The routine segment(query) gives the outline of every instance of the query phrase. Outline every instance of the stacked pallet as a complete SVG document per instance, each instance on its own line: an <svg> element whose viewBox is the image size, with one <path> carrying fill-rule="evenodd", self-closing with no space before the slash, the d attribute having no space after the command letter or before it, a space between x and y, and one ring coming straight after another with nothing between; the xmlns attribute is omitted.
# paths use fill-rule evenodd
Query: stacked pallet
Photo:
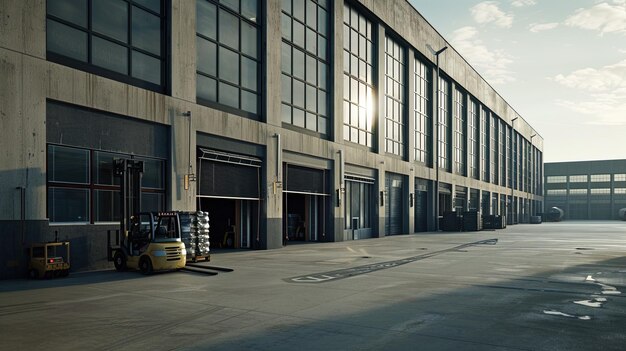
<svg viewBox="0 0 626 351"><path fill-rule="evenodd" d="M210 255L209 216L208 212L198 211L196 212L187 212L181 213L180 217L182 232L182 240L185 244L187 252L187 260L195 262L199 260L210 260Z"/></svg>

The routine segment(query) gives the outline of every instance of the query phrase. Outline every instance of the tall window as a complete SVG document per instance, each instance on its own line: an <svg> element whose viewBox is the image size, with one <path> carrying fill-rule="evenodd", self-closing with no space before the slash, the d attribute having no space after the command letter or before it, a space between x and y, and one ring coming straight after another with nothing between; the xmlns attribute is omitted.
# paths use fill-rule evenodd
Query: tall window
<svg viewBox="0 0 626 351"><path fill-rule="evenodd" d="M506 131L506 164L507 174L506 176L508 188L513 186L512 182L512 178L513 166L511 157L512 147L512 136L511 138L512 130L507 124L505 131Z"/></svg>
<svg viewBox="0 0 626 351"><path fill-rule="evenodd" d="M490 115L489 135L490 139L489 148L490 172L490 178L491 182L495 184L499 184L498 179L499 172L498 171L498 149L497 138L498 134L497 125L498 118L492 113Z"/></svg>
<svg viewBox="0 0 626 351"><path fill-rule="evenodd" d="M481 168L481 174L482 172L481 180L489 183L489 159L488 150L489 142L488 136L489 120L489 113L485 108L481 106L480 109L480 142L481 148L480 152Z"/></svg>
<svg viewBox="0 0 626 351"><path fill-rule="evenodd" d="M470 176L475 179L479 179L479 140L478 136L479 116L478 110L479 106L476 101L471 98L468 111L468 123L469 143L469 147L470 161L469 159Z"/></svg>
<svg viewBox="0 0 626 351"><path fill-rule="evenodd" d="M462 175L466 175L465 165L466 167L466 146L465 148L466 140L465 135L466 123L465 94L461 91L455 88L454 97L454 112L455 132L454 147L455 151L454 156L454 162L455 166L454 169L455 173Z"/></svg>
<svg viewBox="0 0 626 351"><path fill-rule="evenodd" d="M113 175L113 162L115 158L141 159L144 163L144 172L142 178L141 201L143 211L154 211L163 210L165 197L165 179L164 172L165 161L159 159L145 158L123 154L49 144L47 152L47 161L48 217L52 223L102 223L119 221L120 205L119 179Z"/></svg>
<svg viewBox="0 0 626 351"><path fill-rule="evenodd" d="M450 82L440 76L439 83L439 113L438 117L439 123L438 133L439 155L438 166L448 171L451 171L450 156L451 151L450 146L450 138L451 140L450 131Z"/></svg>
<svg viewBox="0 0 626 351"><path fill-rule="evenodd" d="M418 59L414 57L414 72L415 80L414 97L415 101L414 108L414 131L415 141L414 160L430 166L431 162L432 128L432 72L431 68Z"/></svg>
<svg viewBox="0 0 626 351"><path fill-rule="evenodd" d="M259 72L260 52L259 47L260 33L258 0L233 0L216 2L218 0L196 0L196 34L197 56L196 94L198 103L223 108L238 113L242 113L251 118L258 119L260 101L259 86Z"/></svg>
<svg viewBox="0 0 626 351"><path fill-rule="evenodd" d="M281 23L283 39L282 44L281 64L282 76L281 81L282 99L282 122L306 129L325 135L328 133L328 89L329 85L328 42L329 26L327 2L314 0L299 1L285 0L282 4Z"/></svg>
<svg viewBox="0 0 626 351"><path fill-rule="evenodd" d="M343 104L344 132L344 139L348 141L369 147L373 147L373 102L372 94L374 87L373 67L375 51L373 43L374 37L372 23L353 8L344 4L344 19L343 32L344 40L343 61L344 65L343 88L344 100Z"/></svg>
<svg viewBox="0 0 626 351"><path fill-rule="evenodd" d="M506 134L505 125L503 120L498 119L499 131L499 136L498 140L499 144L499 166L500 180L499 185L506 186L507 173L506 158L507 160L506 147Z"/></svg>
<svg viewBox="0 0 626 351"><path fill-rule="evenodd" d="M88 1L55 0L47 2L46 43L48 61L53 61L155 91L163 91L165 84L164 74L165 60L165 9L162 1L128 0L96 0Z"/></svg>
<svg viewBox="0 0 626 351"><path fill-rule="evenodd" d="M386 152L404 157L405 153L405 128L406 124L405 119L405 81L406 61L404 48L387 36L385 39L385 76L386 80L385 89L385 110L386 126L385 130Z"/></svg>

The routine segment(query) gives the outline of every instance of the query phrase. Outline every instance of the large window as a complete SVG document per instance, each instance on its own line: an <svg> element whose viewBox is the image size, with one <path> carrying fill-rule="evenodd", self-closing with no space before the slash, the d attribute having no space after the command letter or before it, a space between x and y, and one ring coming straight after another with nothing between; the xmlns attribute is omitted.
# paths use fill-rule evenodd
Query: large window
<svg viewBox="0 0 626 351"><path fill-rule="evenodd" d="M455 125L454 134L455 135L454 142L454 171L456 174L465 175L466 173L465 166L466 168L466 146L465 148L466 140L465 136L466 124L466 118L465 101L466 95L461 91L455 88L454 97L454 121Z"/></svg>
<svg viewBox="0 0 626 351"><path fill-rule="evenodd" d="M439 155L438 164L440 168L450 171L451 169L450 155L451 151L450 132L451 128L450 117L450 82L442 77L439 77L439 105L438 118L439 124L438 133Z"/></svg>
<svg viewBox="0 0 626 351"><path fill-rule="evenodd" d="M489 153L488 155L489 149L489 112L485 108L481 106L480 109L480 154L481 176L481 180L489 183Z"/></svg>
<svg viewBox="0 0 626 351"><path fill-rule="evenodd" d="M414 58L414 75L415 79L414 96L415 101L414 108L414 131L415 141L414 160L431 166L432 124L432 69L417 58Z"/></svg>
<svg viewBox="0 0 626 351"><path fill-rule="evenodd" d="M343 108L344 130L344 139L348 141L369 147L373 147L373 101L372 93L374 88L373 65L375 61L374 38L372 23L361 14L353 8L344 4L344 22L343 26L344 46L344 58L343 93L344 97Z"/></svg>
<svg viewBox="0 0 626 351"><path fill-rule="evenodd" d="M588 182L588 176L586 175L573 175L569 176L569 182L572 183L584 183Z"/></svg>
<svg viewBox="0 0 626 351"><path fill-rule="evenodd" d="M469 155L470 159L469 162L470 176L475 179L479 179L479 140L478 135L479 117L478 112L479 106L476 101L472 99L469 104L468 117L469 148Z"/></svg>
<svg viewBox="0 0 626 351"><path fill-rule="evenodd" d="M260 102L259 89L260 82L259 73L260 50L259 45L260 32L259 19L259 5L257 0L233 0L216 2L216 0L196 0L196 49L197 61L196 92L198 103L212 106L216 104L221 108L237 113L242 113L251 118L258 119Z"/></svg>
<svg viewBox="0 0 626 351"><path fill-rule="evenodd" d="M506 182L507 186L512 188L512 177L513 167L511 154L512 150L512 137L511 139L512 129L507 125L505 126L506 136Z"/></svg>
<svg viewBox="0 0 626 351"><path fill-rule="evenodd" d="M590 181L593 182L610 182L610 174L594 174L590 176Z"/></svg>
<svg viewBox="0 0 626 351"><path fill-rule="evenodd" d="M495 184L499 184L498 179L499 172L498 171L498 145L497 141L498 131L498 117L492 113L490 114L489 135L490 139L489 146L490 173L490 181Z"/></svg>
<svg viewBox="0 0 626 351"><path fill-rule="evenodd" d="M284 0L282 4L281 22L283 39L281 60L282 74L281 86L282 94L282 121L288 124L307 129L324 135L328 133L329 72L328 55L329 16L326 1L316 1L312 0L300 1Z"/></svg>
<svg viewBox="0 0 626 351"><path fill-rule="evenodd" d="M567 176L548 176L546 182L549 183L566 183L567 181Z"/></svg>
<svg viewBox="0 0 626 351"><path fill-rule="evenodd" d="M115 0L98 0L86 1L64 0L47 0L46 40L47 44L47 59L53 61L148 89L159 91L163 91L165 84L164 70L165 64L165 21L163 1Z"/></svg>
<svg viewBox="0 0 626 351"><path fill-rule="evenodd" d="M119 221L120 205L119 179L113 174L113 163L115 158L134 158L144 161L144 171L142 179L141 201L143 211L155 211L162 210L165 198L164 161L159 159L145 158L139 158L135 156L49 144L48 149L48 168L47 172L48 180L48 216L51 223L102 223Z"/></svg>
<svg viewBox="0 0 626 351"><path fill-rule="evenodd" d="M498 140L499 146L499 168L500 180L499 185L506 186L507 173L506 158L506 148L505 144L506 140L506 135L505 124L502 120L498 119L499 131L499 136Z"/></svg>
<svg viewBox="0 0 626 351"><path fill-rule="evenodd" d="M405 76L406 57L404 48L391 38L385 37L385 44L385 112L386 126L385 130L386 152L403 157L405 154Z"/></svg>

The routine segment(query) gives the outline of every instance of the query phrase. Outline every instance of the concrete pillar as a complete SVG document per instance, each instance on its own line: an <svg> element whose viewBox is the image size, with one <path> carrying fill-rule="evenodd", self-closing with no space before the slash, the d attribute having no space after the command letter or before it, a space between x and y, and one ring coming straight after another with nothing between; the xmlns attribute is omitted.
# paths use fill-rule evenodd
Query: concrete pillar
<svg viewBox="0 0 626 351"><path fill-rule="evenodd" d="M267 124L280 127L282 125L281 110L281 44L282 46L281 16L282 0L269 0L262 3L266 5L265 11L266 19L263 34L263 41L266 45L264 65L265 69L263 72L263 93L265 97L265 116Z"/></svg>
<svg viewBox="0 0 626 351"><path fill-rule="evenodd" d="M389 204L387 202L389 196L385 196L386 192L386 186L385 188L386 180L385 165L382 163L378 165L377 174L378 172L377 180L378 188L376 194L376 202L378 205L378 233L373 233L373 237L384 237L386 232L385 224L385 220L386 216L385 209Z"/></svg>
<svg viewBox="0 0 626 351"><path fill-rule="evenodd" d="M414 94L416 81L414 72L415 66L415 50L409 46L406 51L406 101L406 146L406 155L405 160L411 163L408 182L408 187L409 201L407 201L408 215L408 233L413 233L415 226L415 178L414 171L416 167L414 157L415 159L414 151L416 142L415 137L415 98ZM410 200L412 196L413 201Z"/></svg>
<svg viewBox="0 0 626 351"><path fill-rule="evenodd" d="M187 111L172 108L168 111L171 125L170 130L170 185L167 187L170 192L166 209L189 211L196 211L196 197L198 185L196 181L189 181L188 185L188 189L185 189L185 176L193 174L198 177L198 171L196 163L197 158L196 151L196 128L193 120L199 116L194 116L192 111L187 116Z"/></svg>
<svg viewBox="0 0 626 351"><path fill-rule="evenodd" d="M344 142L343 130L344 120L346 117L343 113L343 79L344 73L343 66L344 62L343 39L343 35L344 1L331 1L333 7L330 12L331 24L330 32L333 36L329 36L330 40L330 51L329 56L331 59L330 63L331 79L331 97L333 114L331 115L333 119L330 124L332 128L330 136L330 140L340 144Z"/></svg>
<svg viewBox="0 0 626 351"><path fill-rule="evenodd" d="M376 93L375 95L377 98L374 103L375 115L375 119L377 122L377 144L373 149L379 154L384 155L386 151L386 144L385 139L386 131L385 108L385 27L381 24L373 23L373 30L377 28L377 42L375 43L377 58L374 76L377 77L375 84Z"/></svg>
<svg viewBox="0 0 626 351"><path fill-rule="evenodd" d="M171 95L176 98L195 103L196 99L196 69L197 65L196 60L196 6L195 1L177 0L172 0L171 15L171 34L172 40L171 51Z"/></svg>

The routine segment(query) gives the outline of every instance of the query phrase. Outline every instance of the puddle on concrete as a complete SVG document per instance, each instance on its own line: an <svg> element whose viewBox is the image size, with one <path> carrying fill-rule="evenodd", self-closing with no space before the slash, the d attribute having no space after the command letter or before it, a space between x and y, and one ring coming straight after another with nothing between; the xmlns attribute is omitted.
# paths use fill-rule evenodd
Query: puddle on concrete
<svg viewBox="0 0 626 351"><path fill-rule="evenodd" d="M544 310L543 313L549 315L560 316L570 318L575 318L581 320L589 320L592 318L589 316L576 316L557 311L551 310Z"/></svg>

